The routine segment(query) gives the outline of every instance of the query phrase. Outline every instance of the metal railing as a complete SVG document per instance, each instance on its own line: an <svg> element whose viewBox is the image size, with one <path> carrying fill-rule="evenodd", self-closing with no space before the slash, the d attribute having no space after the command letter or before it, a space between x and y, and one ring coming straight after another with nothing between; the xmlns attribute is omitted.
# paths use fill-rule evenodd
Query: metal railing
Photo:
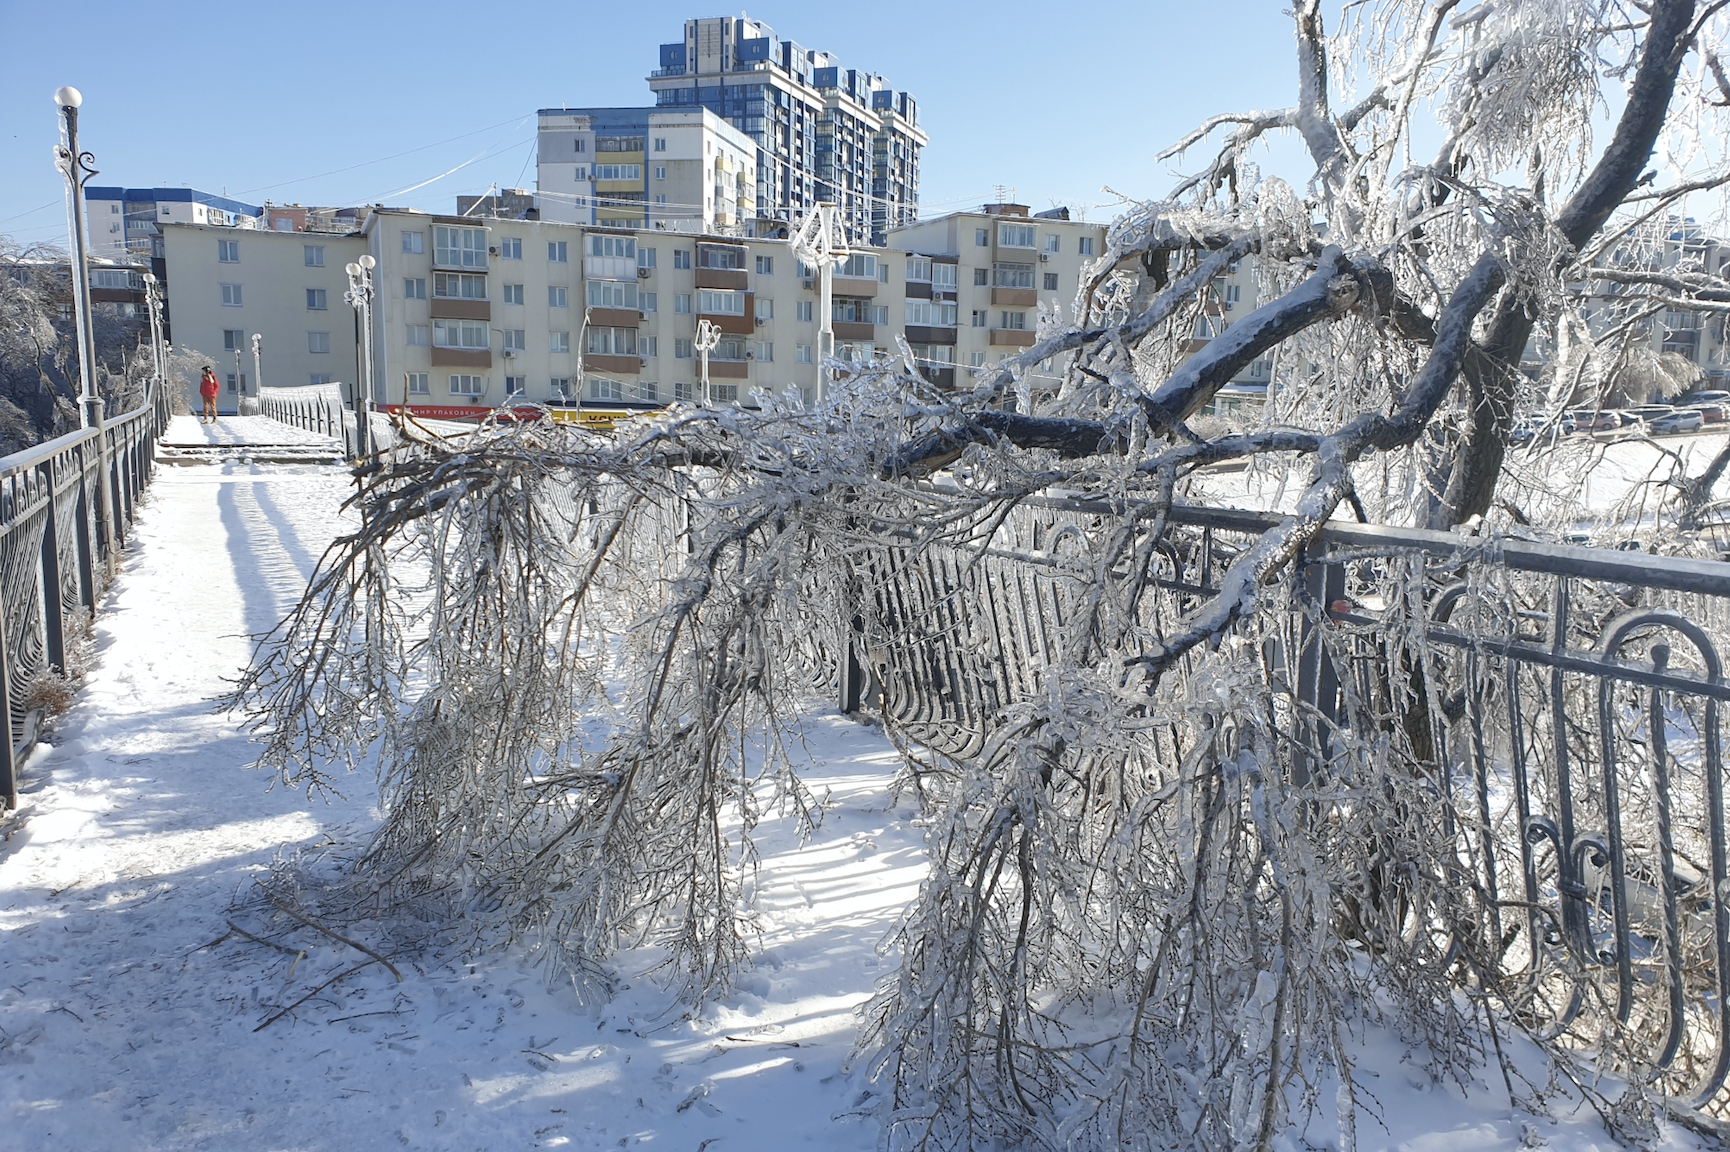
<svg viewBox="0 0 1730 1152"><path fill-rule="evenodd" d="M1722 711L1730 692L1718 646L1730 633L1730 563L1337 522L1327 528L1283 592L1257 598L1265 682L1310 753L1294 757L1294 774L1328 773L1334 753L1353 741L1384 740L1416 710L1429 745L1412 758L1434 765L1436 814L1456 853L1444 866L1473 904L1476 922L1424 925L1450 938L1461 972L1492 970L1525 1026L1643 1079L1679 1101L1721 1116L1730 1111L1730 854L1726 840ZM857 564L861 611L837 664L842 709L878 708L926 747L959 759L977 755L1011 708L1039 700L1098 570L1093 549L1124 521L1121 508L1053 499L1016 512L983 547L880 548ZM1225 568L1278 518L1260 513L1178 506L1155 546L1135 608L1156 635L1217 593ZM1619 1030L1620 1055L1608 1061L1605 1037Z"/></svg>
<svg viewBox="0 0 1730 1152"><path fill-rule="evenodd" d="M293 427L342 441L346 458L352 460L360 456L355 414L344 396L345 386L338 383L289 387L267 387L259 389L260 414ZM376 449L393 443L394 433L389 419L376 411L368 413L372 447Z"/></svg>
<svg viewBox="0 0 1730 1152"><path fill-rule="evenodd" d="M0 460L0 700L8 736L0 748L0 793L8 810L17 806L17 763L35 740L43 713L41 686L45 678L65 675L69 641L73 644L106 587L117 558L109 549L110 530L114 548L123 547L142 495L152 478L156 442L169 423L166 390L152 388L141 407L107 421L102 430L80 430Z"/></svg>

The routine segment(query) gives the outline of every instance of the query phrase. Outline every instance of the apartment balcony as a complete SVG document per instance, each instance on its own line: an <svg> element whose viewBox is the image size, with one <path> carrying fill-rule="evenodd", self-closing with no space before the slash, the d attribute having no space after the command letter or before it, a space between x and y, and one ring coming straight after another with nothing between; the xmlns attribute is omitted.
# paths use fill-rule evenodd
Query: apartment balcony
<svg viewBox="0 0 1730 1152"><path fill-rule="evenodd" d="M584 275L586 279L635 282L638 278L637 274L638 266L635 258L612 256L591 256L584 257Z"/></svg>
<svg viewBox="0 0 1730 1152"><path fill-rule="evenodd" d="M593 307L587 310L588 323L592 327L617 327L636 328L641 322L642 314L635 310L597 307Z"/></svg>
<svg viewBox="0 0 1730 1152"><path fill-rule="evenodd" d="M431 363L433 367L474 368L488 369L493 365L490 350L472 350L438 347L431 348Z"/></svg>
<svg viewBox="0 0 1730 1152"><path fill-rule="evenodd" d="M641 372L641 359L634 355L620 355L587 353L583 357L584 370L635 376Z"/></svg>
<svg viewBox="0 0 1730 1152"><path fill-rule="evenodd" d="M958 331L957 327L939 326L926 326L907 324L905 328L905 336L909 343L918 344L953 346L958 342Z"/></svg>
<svg viewBox="0 0 1730 1152"><path fill-rule="evenodd" d="M932 295L932 285L928 282L906 282L905 287L905 297L909 299L930 299Z"/></svg>
<svg viewBox="0 0 1730 1152"><path fill-rule="evenodd" d="M485 300L470 300L434 297L430 302L430 317L440 319L459 319L490 320L490 302Z"/></svg>
<svg viewBox="0 0 1730 1152"><path fill-rule="evenodd" d="M718 360L711 358L708 366L711 379L717 378L730 379L747 379L749 371L749 361Z"/></svg>
<svg viewBox="0 0 1730 1152"><path fill-rule="evenodd" d="M835 321L832 324L835 340L860 341L875 341L875 325L870 323Z"/></svg>
<svg viewBox="0 0 1730 1152"><path fill-rule="evenodd" d="M990 334L990 342L992 346L1030 347L1035 343L1035 334L1032 330L1018 329L991 329Z"/></svg>
<svg viewBox="0 0 1730 1152"><path fill-rule="evenodd" d="M920 364L919 370L920 374L933 385L947 389L953 389L955 382L955 367L938 368Z"/></svg>
<svg viewBox="0 0 1730 1152"><path fill-rule="evenodd" d="M749 288L748 273L742 269L722 269L699 267L695 271L696 288L703 289L745 290Z"/></svg>
<svg viewBox="0 0 1730 1152"><path fill-rule="evenodd" d="M1030 288L1024 289L1019 288L993 287L991 294L991 304L995 306L1029 307L1037 305L1037 295L1035 290Z"/></svg>
<svg viewBox="0 0 1730 1152"><path fill-rule="evenodd" d="M699 319L706 319L722 332L740 335L752 335L755 331L755 323L749 312L749 299L747 305L747 314L741 315L699 313Z"/></svg>
<svg viewBox="0 0 1730 1152"><path fill-rule="evenodd" d="M648 78L651 80L663 78L679 77L687 74L688 70L684 67L670 67L655 70L650 73Z"/></svg>
<svg viewBox="0 0 1730 1152"><path fill-rule="evenodd" d="M833 278L833 294L838 296L875 298L880 282L874 278L869 279L836 275Z"/></svg>

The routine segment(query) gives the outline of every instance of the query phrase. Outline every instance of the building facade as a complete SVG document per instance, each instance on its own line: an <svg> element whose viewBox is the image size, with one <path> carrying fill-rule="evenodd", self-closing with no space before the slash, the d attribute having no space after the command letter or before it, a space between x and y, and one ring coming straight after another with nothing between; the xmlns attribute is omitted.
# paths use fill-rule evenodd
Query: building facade
<svg viewBox="0 0 1730 1152"><path fill-rule="evenodd" d="M768 24L746 18L717 17L686 20L682 41L661 45L659 67L648 77L658 108L703 107L727 119L756 145L758 235L774 235L776 222L791 224L818 202L835 202L852 241L886 245L888 233L917 219L919 161L928 138L918 125L918 104L908 92L894 90L881 75L843 67L837 56L778 38Z"/></svg>
<svg viewBox="0 0 1730 1152"><path fill-rule="evenodd" d="M757 147L748 137L716 114L702 107L666 110L643 108L540 109L537 148L537 189L542 220L602 227L742 235L756 213Z"/></svg>
<svg viewBox="0 0 1730 1152"><path fill-rule="evenodd" d="M344 268L366 251L364 237L260 229L254 230L171 221L161 225L162 270L175 344L206 355L223 384L218 408L232 414L242 396L256 395L260 383L274 387L353 380L358 377L358 333L353 309L343 300L349 284ZM252 336L260 336L261 372L254 371Z"/></svg>
<svg viewBox="0 0 1730 1152"><path fill-rule="evenodd" d="M144 188L88 187L85 194L90 250L92 257L111 257L128 255L161 258L161 225L184 223L250 228L261 227L264 208L189 188Z"/></svg>

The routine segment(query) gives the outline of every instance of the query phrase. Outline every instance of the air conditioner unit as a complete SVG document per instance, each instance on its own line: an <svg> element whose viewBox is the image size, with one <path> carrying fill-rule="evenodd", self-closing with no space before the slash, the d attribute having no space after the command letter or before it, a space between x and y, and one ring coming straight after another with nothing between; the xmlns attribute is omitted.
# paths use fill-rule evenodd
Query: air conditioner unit
<svg viewBox="0 0 1730 1152"><path fill-rule="evenodd" d="M1044 263L1049 262L1050 258L1050 253L1039 253L1039 262Z"/></svg>
<svg viewBox="0 0 1730 1152"><path fill-rule="evenodd" d="M767 319L763 317L758 317L754 319L757 326L761 326L767 323Z"/></svg>
<svg viewBox="0 0 1730 1152"><path fill-rule="evenodd" d="M498 246L489 246L488 249L489 254L495 257L499 255L500 251Z"/></svg>
<svg viewBox="0 0 1730 1152"><path fill-rule="evenodd" d="M1234 308L1234 303L1230 301L1226 301L1224 304L1224 308L1227 312Z"/></svg>
<svg viewBox="0 0 1730 1152"><path fill-rule="evenodd" d="M503 358L507 359L511 359L515 357L516 353L516 349L504 349L502 353Z"/></svg>
<svg viewBox="0 0 1730 1152"><path fill-rule="evenodd" d="M637 274L640 279L649 279L653 271L651 269L643 267L638 267Z"/></svg>

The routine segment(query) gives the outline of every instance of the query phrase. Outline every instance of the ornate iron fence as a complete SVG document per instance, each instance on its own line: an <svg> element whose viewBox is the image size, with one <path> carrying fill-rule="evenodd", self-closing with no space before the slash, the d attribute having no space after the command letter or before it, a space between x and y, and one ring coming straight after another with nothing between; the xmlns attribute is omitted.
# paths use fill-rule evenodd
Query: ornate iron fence
<svg viewBox="0 0 1730 1152"><path fill-rule="evenodd" d="M1343 523L1328 526L1282 596L1266 598L1260 670L1321 772L1334 745L1359 737L1386 738L1390 715L1423 714L1406 734L1436 770L1436 814L1457 847L1450 875L1476 895L1477 924L1423 924L1489 964L1525 1025L1565 1045L1602 1054L1607 1027L1640 1043L1610 1063L1690 1105L1724 1116L1730 1109L1730 860L1726 845L1722 704L1730 695L1718 646L1730 633L1730 563ZM1125 521L1122 508L1056 500L1029 502L979 548L883 548L856 564L863 608L838 672L842 709L879 708L930 750L960 759L976 754L1007 709L1037 699L1072 632L1067 626L1098 577L1098 543ZM1223 571L1276 517L1256 513L1178 506L1149 557L1134 609L1152 637L1216 594Z"/></svg>
<svg viewBox="0 0 1730 1152"><path fill-rule="evenodd" d="M108 546L123 547L144 490L151 481L156 443L170 419L165 390L152 388L141 407L107 421L100 433L86 428L0 460L0 696L8 737L0 748L0 792L8 809L17 807L17 759L34 742L41 716L36 690L43 677L65 672L69 631L75 636L79 617L93 614L116 559Z"/></svg>
<svg viewBox="0 0 1730 1152"><path fill-rule="evenodd" d="M288 388L267 387L259 389L260 414L288 425L344 442L346 456L351 459L356 455L354 415L346 407L338 384Z"/></svg>

